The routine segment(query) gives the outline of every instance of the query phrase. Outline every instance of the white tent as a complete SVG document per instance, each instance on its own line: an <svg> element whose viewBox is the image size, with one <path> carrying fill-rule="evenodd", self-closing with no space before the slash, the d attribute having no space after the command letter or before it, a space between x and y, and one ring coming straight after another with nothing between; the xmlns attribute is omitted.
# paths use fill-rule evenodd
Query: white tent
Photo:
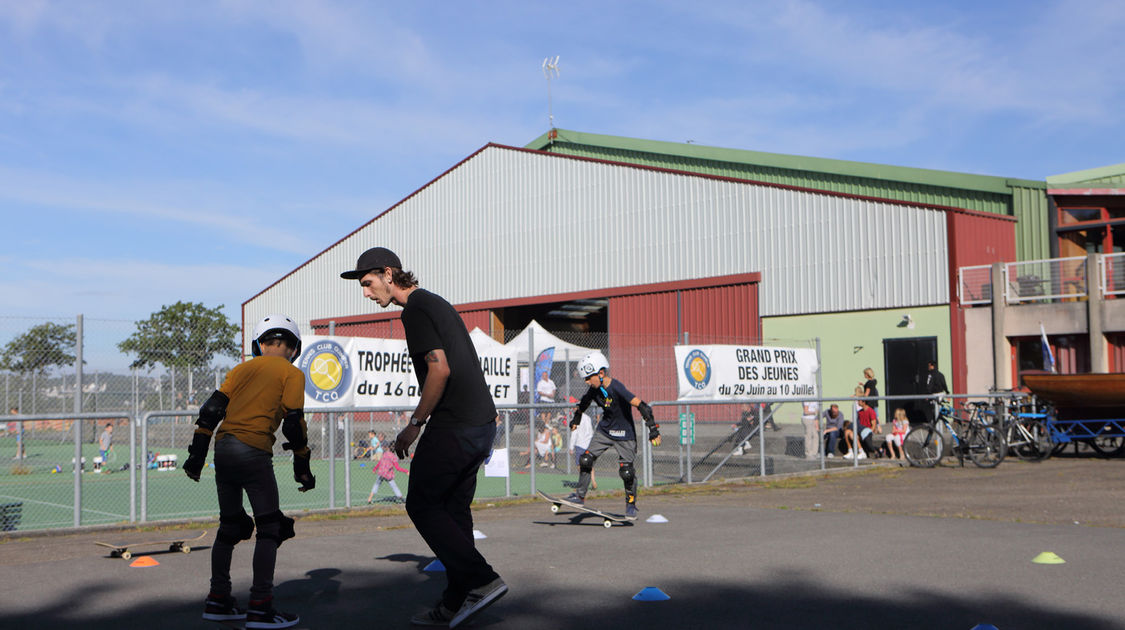
<svg viewBox="0 0 1125 630"><path fill-rule="evenodd" d="M485 348L506 347L503 343L497 341L478 327L474 327L472 331L469 334L475 348Z"/></svg>
<svg viewBox="0 0 1125 630"><path fill-rule="evenodd" d="M597 349L583 347L564 341L545 329L533 319L522 332L505 345L516 350L518 361L525 363L528 362L529 331L534 331L533 350L536 357L544 350L554 347L554 362L560 362L568 358L571 362L575 362Z"/></svg>

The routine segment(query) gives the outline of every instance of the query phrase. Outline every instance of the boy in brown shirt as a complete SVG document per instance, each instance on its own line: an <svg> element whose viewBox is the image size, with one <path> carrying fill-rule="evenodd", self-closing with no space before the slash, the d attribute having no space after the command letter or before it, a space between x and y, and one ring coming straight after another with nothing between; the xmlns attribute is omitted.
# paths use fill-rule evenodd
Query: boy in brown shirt
<svg viewBox="0 0 1125 630"><path fill-rule="evenodd" d="M299 622L296 614L277 612L272 605L273 578L277 549L283 541L294 536L293 520L280 512L278 490L272 462L275 433L280 425L287 441L282 447L294 452L294 474L302 492L315 488L315 477L310 473L307 427L303 417L304 374L291 363L301 354L300 330L287 316L269 315L256 325L252 345L254 358L233 368L221 386L202 406L184 470L189 477L199 482L211 437L215 435L215 476L220 512L220 523L212 551L211 588L205 602L204 619L215 621L246 620L246 628L287 628ZM253 559L253 579L248 610L239 609L231 593L230 566L234 545L250 538L256 525L258 530ZM253 519L242 509L244 491L254 511Z"/></svg>

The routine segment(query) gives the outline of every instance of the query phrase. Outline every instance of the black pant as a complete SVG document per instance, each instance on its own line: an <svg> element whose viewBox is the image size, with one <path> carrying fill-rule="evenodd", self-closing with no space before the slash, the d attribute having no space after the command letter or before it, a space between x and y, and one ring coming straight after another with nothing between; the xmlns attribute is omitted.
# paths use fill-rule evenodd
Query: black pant
<svg viewBox="0 0 1125 630"><path fill-rule="evenodd" d="M243 513L243 491L249 499L255 518L279 511L279 497L271 453L249 446L232 436L228 436L215 443L214 454L217 492L221 519L227 520ZM253 580L251 590L251 600L259 600L271 597L278 542L274 538L257 537L253 558ZM230 567L234 545L217 538L212 548L212 567L211 592L220 595L231 593Z"/></svg>
<svg viewBox="0 0 1125 630"><path fill-rule="evenodd" d="M478 469L490 453L496 431L495 422L472 427L428 427L419 440L410 469L406 509L418 532L445 567L448 585L443 594L443 605L452 610L459 609L469 591L489 583L499 577L475 547L472 516L470 506L475 494Z"/></svg>

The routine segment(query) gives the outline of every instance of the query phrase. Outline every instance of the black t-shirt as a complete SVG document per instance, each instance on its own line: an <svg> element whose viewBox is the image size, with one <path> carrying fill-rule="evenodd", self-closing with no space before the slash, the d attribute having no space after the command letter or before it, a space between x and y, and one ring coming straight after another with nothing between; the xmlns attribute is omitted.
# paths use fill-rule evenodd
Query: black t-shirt
<svg viewBox="0 0 1125 630"><path fill-rule="evenodd" d="M870 379L865 382L863 386L865 390L869 390L867 394L868 400L875 404L873 398L879 396L876 379Z"/></svg>
<svg viewBox="0 0 1125 630"><path fill-rule="evenodd" d="M602 417L596 428L614 440L636 440L636 434L630 401L635 397L627 388L616 380L612 380L607 388L597 387L590 387L578 405L579 412L584 412L591 402L595 402L603 411Z"/></svg>
<svg viewBox="0 0 1125 630"><path fill-rule="evenodd" d="M438 295L419 288L412 291L402 312L401 319L405 330L408 348L420 385L424 384L429 370L424 356L432 350L440 349L444 351L450 368L450 373L443 394L430 417L431 425L440 427L477 426L493 422L497 413L482 372L477 353L461 317L451 305Z"/></svg>

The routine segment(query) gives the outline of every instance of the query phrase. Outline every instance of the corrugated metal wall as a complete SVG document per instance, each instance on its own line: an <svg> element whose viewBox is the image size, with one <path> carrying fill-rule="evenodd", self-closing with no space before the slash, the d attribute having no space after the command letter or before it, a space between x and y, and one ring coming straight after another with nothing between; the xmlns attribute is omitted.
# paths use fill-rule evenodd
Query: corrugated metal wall
<svg viewBox="0 0 1125 630"><path fill-rule="evenodd" d="M458 304L761 271L760 306L762 316L946 303L949 288L945 211L580 160L490 145L243 305L247 322L271 312L285 312L304 326L312 319L370 313L372 308L355 283L338 279L341 270L352 268L359 253L375 244L391 247L427 288Z"/></svg>
<svg viewBox="0 0 1125 630"><path fill-rule="evenodd" d="M757 283L742 284L632 295L610 298L608 317L610 345L609 349L612 373L630 388L633 393L645 400L672 400L678 397L676 371L679 367L674 360L674 346L682 342L686 330L690 344L759 344L761 325L758 314ZM730 411L716 406L696 409L697 421L730 420ZM664 422L670 421L665 410Z"/></svg>
<svg viewBox="0 0 1125 630"><path fill-rule="evenodd" d="M1009 260L1037 260L1050 258L1050 241L1052 237L1048 215L1049 211L1049 204L1044 190L1021 187L1012 187L1013 215L1019 220L1016 230L1016 257Z"/></svg>
<svg viewBox="0 0 1125 630"><path fill-rule="evenodd" d="M955 284L957 271L960 267L1013 261L1016 254L1017 244L1017 223L1005 218L959 213L948 213L950 239L950 276ZM967 358L970 354L965 341L965 319L954 285L951 289L950 323L952 364L951 375L953 391L966 391L968 376Z"/></svg>

